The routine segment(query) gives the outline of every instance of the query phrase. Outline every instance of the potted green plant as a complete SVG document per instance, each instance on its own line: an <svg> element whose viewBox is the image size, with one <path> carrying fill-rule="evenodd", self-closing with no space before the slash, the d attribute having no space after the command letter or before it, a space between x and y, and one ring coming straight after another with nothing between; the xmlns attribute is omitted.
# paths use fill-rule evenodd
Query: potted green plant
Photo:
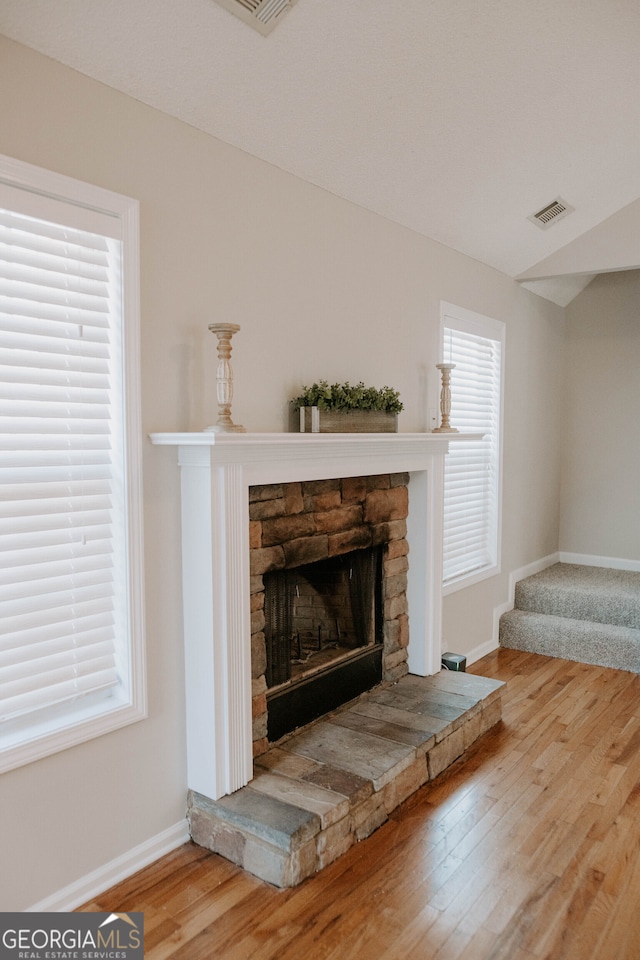
<svg viewBox="0 0 640 960"><path fill-rule="evenodd" d="M301 393L290 401L297 416L296 420L301 432L340 432L344 433L359 432L397 432L397 415L403 408L398 391L386 386L380 388L368 387L361 381L354 385L347 382L330 384L324 379L309 386L303 386Z"/></svg>

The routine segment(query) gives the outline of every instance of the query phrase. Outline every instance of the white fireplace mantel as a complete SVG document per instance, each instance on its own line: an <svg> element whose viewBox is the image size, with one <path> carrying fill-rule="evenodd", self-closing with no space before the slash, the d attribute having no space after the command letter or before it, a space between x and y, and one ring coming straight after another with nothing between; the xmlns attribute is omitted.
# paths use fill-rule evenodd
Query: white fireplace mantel
<svg viewBox="0 0 640 960"><path fill-rule="evenodd" d="M460 434L349 434L203 433L152 433L153 444L176 446L181 470L183 591L185 647L188 787L215 800L244 786L253 776L248 487L252 485L404 472L410 473L407 535L410 551L407 595L409 612L409 671L424 677L441 669L442 540L444 457L452 440L458 442L472 437Z"/></svg>

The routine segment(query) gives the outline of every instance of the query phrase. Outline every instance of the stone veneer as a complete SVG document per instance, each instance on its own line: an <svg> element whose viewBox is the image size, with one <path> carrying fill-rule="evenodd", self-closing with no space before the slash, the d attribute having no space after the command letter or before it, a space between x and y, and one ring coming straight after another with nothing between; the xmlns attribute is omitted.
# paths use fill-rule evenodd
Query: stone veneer
<svg viewBox="0 0 640 960"><path fill-rule="evenodd" d="M409 547L406 538L406 520L408 513L408 473L371 476L262 485L249 488L251 599L251 632L253 745L254 757L263 753L270 747L267 739L266 658L263 575L271 571L291 568L345 554L357 549L383 545L383 680L395 681L407 674L407 649L409 641L408 608L406 594Z"/></svg>
<svg viewBox="0 0 640 960"><path fill-rule="evenodd" d="M380 827L400 803L440 775L501 719L502 682L469 674L443 671L427 678L408 675L393 684L383 684L283 740L256 759L251 783L217 802L190 790L188 816L193 841L223 856L262 879L279 887L292 887L326 867Z"/></svg>

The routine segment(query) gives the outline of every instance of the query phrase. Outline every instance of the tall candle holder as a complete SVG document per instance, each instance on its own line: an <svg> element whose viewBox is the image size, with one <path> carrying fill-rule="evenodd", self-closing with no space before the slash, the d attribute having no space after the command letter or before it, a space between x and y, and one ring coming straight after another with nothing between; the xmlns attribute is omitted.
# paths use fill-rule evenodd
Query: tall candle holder
<svg viewBox="0 0 640 960"><path fill-rule="evenodd" d="M233 423L231 416L231 406L233 395L233 371L230 363L231 349L231 337L240 330L240 325L231 323L215 323L209 325L208 329L218 337L217 345L218 363L216 375L216 390L218 405L218 418L215 424L204 429L210 432L245 432L245 427Z"/></svg>
<svg viewBox="0 0 640 960"><path fill-rule="evenodd" d="M441 371L442 383L440 398L441 425L432 431L436 433L452 433L459 432L457 428L450 426L451 396L450 384L451 372L455 368L456 364L452 363L440 363L435 366Z"/></svg>

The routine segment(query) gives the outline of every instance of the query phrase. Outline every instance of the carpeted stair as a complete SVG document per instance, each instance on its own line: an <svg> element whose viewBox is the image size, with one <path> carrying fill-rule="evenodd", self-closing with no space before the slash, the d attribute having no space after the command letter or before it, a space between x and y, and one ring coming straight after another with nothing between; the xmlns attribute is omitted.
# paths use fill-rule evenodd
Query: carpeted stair
<svg viewBox="0 0 640 960"><path fill-rule="evenodd" d="M562 563L557 563L534 575L516 583L514 608L500 618L499 643L504 647L640 673L640 572Z"/></svg>

